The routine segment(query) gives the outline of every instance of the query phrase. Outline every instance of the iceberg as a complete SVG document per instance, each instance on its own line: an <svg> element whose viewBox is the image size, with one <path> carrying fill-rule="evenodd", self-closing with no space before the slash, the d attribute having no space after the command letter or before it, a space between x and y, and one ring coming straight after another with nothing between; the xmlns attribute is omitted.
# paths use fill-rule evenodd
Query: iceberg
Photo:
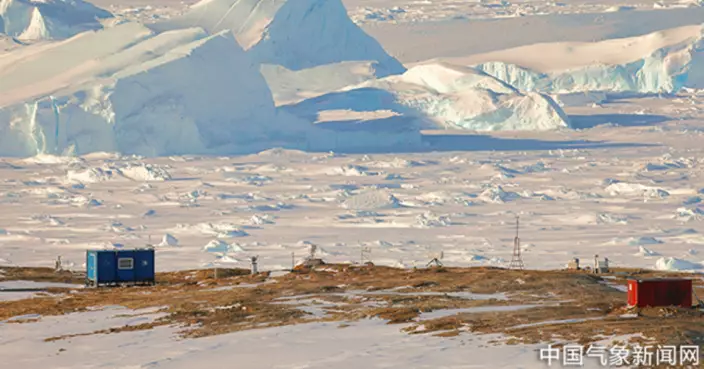
<svg viewBox="0 0 704 369"><path fill-rule="evenodd" d="M521 90L557 94L595 91L614 92L657 93L672 94L685 87L699 89L704 88L704 28L700 26L688 26L635 37L602 41L594 43L560 43L531 45L472 57L467 61L481 61L470 65ZM552 61L549 64L539 58Z"/></svg>
<svg viewBox="0 0 704 369"><path fill-rule="evenodd" d="M536 131L570 128L569 118L553 99L548 96L533 92L524 93L497 79L477 70L440 63L414 66L403 74L372 80L296 104L285 107L293 114L315 120L327 111L376 112L387 112L390 116L384 119L389 125L400 120L404 121L404 127L415 130L426 129L455 129L480 131L529 130Z"/></svg>
<svg viewBox="0 0 704 369"><path fill-rule="evenodd" d="M239 43L256 63L279 65L287 69L296 71L328 64L350 61L376 61L380 76L403 73L405 69L401 63L386 53L379 43L351 21L341 0L204 0L192 6L183 16L148 26L159 31L192 27L199 27L212 34L227 30L233 32Z"/></svg>
<svg viewBox="0 0 704 369"><path fill-rule="evenodd" d="M250 61L229 31L210 36L201 29L191 28L158 34L136 23L128 23L101 31L85 33L57 44L28 46L12 53L0 63L0 122L10 122L0 126L0 156L31 156L49 152L82 154L99 151L111 151L129 154L150 155L187 154L243 150L254 145L259 148L293 130L296 122L285 127L277 126L279 120L268 88L256 65Z"/></svg>
<svg viewBox="0 0 704 369"><path fill-rule="evenodd" d="M68 38L85 31L102 29L101 19L111 18L112 14L89 3L81 0L0 0L0 33L22 41L57 40Z"/></svg>

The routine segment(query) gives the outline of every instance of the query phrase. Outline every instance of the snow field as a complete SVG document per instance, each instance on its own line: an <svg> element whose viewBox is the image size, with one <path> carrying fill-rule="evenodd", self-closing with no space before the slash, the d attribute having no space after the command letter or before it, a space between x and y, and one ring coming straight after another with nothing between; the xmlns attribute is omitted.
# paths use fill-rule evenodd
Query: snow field
<svg viewBox="0 0 704 369"><path fill-rule="evenodd" d="M704 243L700 202L683 205L700 190L686 179L700 172L701 160L696 156L671 156L658 147L639 149L637 154L625 149L536 151L531 153L448 152L417 154L323 155L281 150L272 150L235 159L198 157L153 159L95 156L62 162L49 157L6 161L10 169L0 169L4 175L0 190L3 206L8 209L2 220L5 233L0 236L0 257L13 265L52 265L58 254L80 271L86 248L156 246L159 270L194 269L218 263L247 268L249 256L259 255L261 270L290 269L292 252L296 261L308 254L311 243L318 246L321 257L330 262L356 262L362 247L371 247L374 263L382 265L422 265L442 251L446 266L503 265L510 259L513 233L514 212L522 216L521 234L526 265L540 269L562 268L573 256L588 260L595 254L608 256L614 266L699 270L703 261L697 251ZM128 178L122 175L124 168L136 168L146 174ZM668 170L653 170L665 165Z"/></svg>
<svg viewBox="0 0 704 369"><path fill-rule="evenodd" d="M470 335L452 339L441 339L427 335L410 335L400 332L399 325L388 325L382 320L370 320L353 323L345 328L340 328L340 323L312 323L254 330L192 340L174 340L177 327L158 327L151 330L70 338L71 345L65 341L43 342L44 337L93 331L105 327L118 327L128 323L147 322L159 314L125 317L118 316L150 312L114 309L46 318L37 323L21 324L2 324L3 339L7 344L0 346L0 353L9 360L29 369L47 367L93 367L100 365L134 367L167 365L171 368L217 368L234 363L247 363L247 368L294 368L304 366L311 368L357 368L361 365L372 368L432 368L441 365L447 367L461 367L470 364L482 367L514 368L517 361L525 362L526 368L542 368L546 365L538 360L537 352L543 345L521 346L505 346L488 343L503 338L497 335L479 336ZM129 347L129 351L114 352L114 347ZM593 362L587 362L587 368L596 368ZM286 357L286 363L281 362L282 357Z"/></svg>

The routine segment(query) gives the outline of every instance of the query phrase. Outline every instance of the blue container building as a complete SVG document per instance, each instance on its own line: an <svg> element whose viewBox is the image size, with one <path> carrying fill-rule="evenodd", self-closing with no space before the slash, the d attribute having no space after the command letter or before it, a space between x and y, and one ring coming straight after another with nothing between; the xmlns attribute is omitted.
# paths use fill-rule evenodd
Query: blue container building
<svg viewBox="0 0 704 369"><path fill-rule="evenodd" d="M116 285L155 284L155 255L153 249L130 249L128 250L88 250L86 254L86 285L91 286Z"/></svg>

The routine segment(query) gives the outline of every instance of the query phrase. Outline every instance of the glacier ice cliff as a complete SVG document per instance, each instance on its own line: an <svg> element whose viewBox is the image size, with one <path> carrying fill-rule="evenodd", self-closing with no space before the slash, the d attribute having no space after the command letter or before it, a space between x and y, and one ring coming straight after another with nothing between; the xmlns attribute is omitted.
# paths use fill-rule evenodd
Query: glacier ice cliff
<svg viewBox="0 0 704 369"><path fill-rule="evenodd" d="M380 76L403 73L405 69L401 63L387 53L376 40L367 34L350 19L341 0L205 0L193 5L188 12L179 18L149 25L152 29L161 30L189 27L200 27L211 33L227 30L232 31L240 44L255 61L261 64L270 64L279 65L294 71L335 63L350 61L372 61L377 63L378 72Z"/></svg>
<svg viewBox="0 0 704 369"><path fill-rule="evenodd" d="M658 49L651 53L631 62L620 64L600 64L559 71L542 72L501 61L486 62L473 66L521 90L556 94L593 91L651 93L674 93L685 87L700 89L704 87L704 26L698 37Z"/></svg>

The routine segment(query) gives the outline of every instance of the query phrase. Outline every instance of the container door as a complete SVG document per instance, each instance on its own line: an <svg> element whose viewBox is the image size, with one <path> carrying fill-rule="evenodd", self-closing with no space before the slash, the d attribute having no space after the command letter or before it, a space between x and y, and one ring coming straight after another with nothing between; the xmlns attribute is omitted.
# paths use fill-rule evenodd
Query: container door
<svg viewBox="0 0 704 369"><path fill-rule="evenodd" d="M92 281L96 281L97 279L97 272L96 274L97 268L96 269L97 263L97 256L95 252L87 252L86 257L86 278Z"/></svg>
<svg viewBox="0 0 704 369"><path fill-rule="evenodd" d="M130 282L135 280L135 256L133 251L119 251L117 254L116 267L117 275L117 279L121 282Z"/></svg>
<svg viewBox="0 0 704 369"><path fill-rule="evenodd" d="M656 291L656 298L657 304L653 306L665 306L678 305L680 297L679 298L680 293L677 289L677 285L670 281L658 281Z"/></svg>
<svg viewBox="0 0 704 369"><path fill-rule="evenodd" d="M663 293L667 295L663 299L668 305L687 307L692 307L692 295L691 280L675 280L673 281L669 281L663 288Z"/></svg>
<svg viewBox="0 0 704 369"><path fill-rule="evenodd" d="M628 283L627 302L629 306L636 306L638 303L638 285L637 281L633 280L629 280Z"/></svg>
<svg viewBox="0 0 704 369"><path fill-rule="evenodd" d="M135 280L140 281L152 281L154 278L154 250L141 250L135 252Z"/></svg>
<svg viewBox="0 0 704 369"><path fill-rule="evenodd" d="M670 281L665 282L661 282L662 286L660 288L660 300L663 306L672 306L679 305L682 299L680 287L676 282Z"/></svg>
<svg viewBox="0 0 704 369"><path fill-rule="evenodd" d="M116 281L115 268L115 253L110 251L98 251L96 254L97 263L96 261L96 267L97 283L110 283Z"/></svg>
<svg viewBox="0 0 704 369"><path fill-rule="evenodd" d="M651 307L658 306L658 297L657 293L658 287L658 282L654 281L642 281L638 287L638 307Z"/></svg>

